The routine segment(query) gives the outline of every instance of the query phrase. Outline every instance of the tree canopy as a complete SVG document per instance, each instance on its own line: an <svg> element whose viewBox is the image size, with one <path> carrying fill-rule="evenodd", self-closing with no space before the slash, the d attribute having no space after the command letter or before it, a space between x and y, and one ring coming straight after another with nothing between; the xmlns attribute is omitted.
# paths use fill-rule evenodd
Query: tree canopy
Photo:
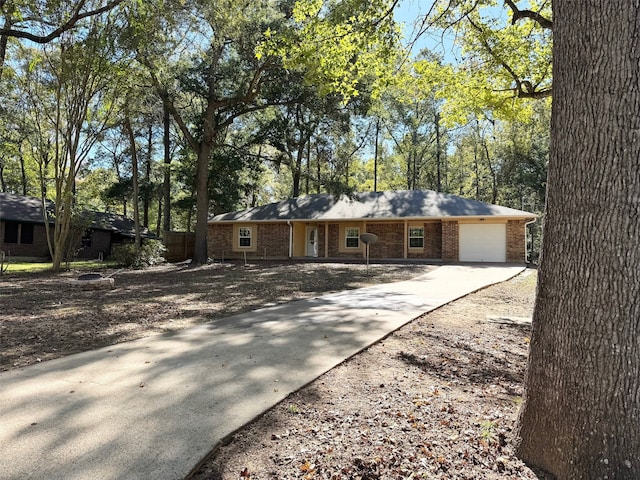
<svg viewBox="0 0 640 480"><path fill-rule="evenodd" d="M309 193L408 188L435 189L540 212L544 203L548 137L544 134L549 121L551 22L548 2L526 2L527 9L517 10L517 2L507 2L506 10L493 1L434 2L415 22L421 37L448 36L454 39L451 57L425 48L414 56L405 47L415 39L405 38L408 27L396 21L397 1L317 0L247 2L238 0L218 2L155 0L148 2L120 1L2 2L5 69L0 78L3 114L0 125L0 178L3 190L57 199L54 185L60 175L51 169L55 131L43 129L51 119L51 107L44 102L46 68L57 68L58 58L46 52L77 50L95 32L103 37L100 74L113 77L94 97L92 109L78 127L80 138L93 138L71 180L73 204L132 215L140 202L141 223L161 234L163 228L196 231L198 238L197 263L207 262L206 225L208 214ZM121 121L126 110L132 130L124 136ZM134 189L134 170L139 178L139 188ZM71 76L58 87L65 90Z"/></svg>

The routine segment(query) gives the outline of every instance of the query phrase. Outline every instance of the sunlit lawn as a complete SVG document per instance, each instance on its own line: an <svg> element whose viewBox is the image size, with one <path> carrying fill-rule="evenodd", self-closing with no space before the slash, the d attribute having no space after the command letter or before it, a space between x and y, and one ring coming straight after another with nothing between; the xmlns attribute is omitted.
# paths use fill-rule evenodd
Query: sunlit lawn
<svg viewBox="0 0 640 480"><path fill-rule="evenodd" d="M8 267L5 273L34 273L47 271L52 269L52 262L11 262L5 264L5 268ZM74 261L69 264L69 268L75 270L92 270L110 268L117 266L114 262L100 262L93 260L87 260L85 261ZM66 263L62 263L62 270L66 269Z"/></svg>

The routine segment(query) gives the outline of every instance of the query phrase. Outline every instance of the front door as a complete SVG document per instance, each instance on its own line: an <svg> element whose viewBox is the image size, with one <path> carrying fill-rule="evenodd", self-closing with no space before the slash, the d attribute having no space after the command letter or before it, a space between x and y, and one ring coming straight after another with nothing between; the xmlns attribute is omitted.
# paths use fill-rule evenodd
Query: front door
<svg viewBox="0 0 640 480"><path fill-rule="evenodd" d="M318 231L317 227L306 227L306 256L313 257L318 257Z"/></svg>

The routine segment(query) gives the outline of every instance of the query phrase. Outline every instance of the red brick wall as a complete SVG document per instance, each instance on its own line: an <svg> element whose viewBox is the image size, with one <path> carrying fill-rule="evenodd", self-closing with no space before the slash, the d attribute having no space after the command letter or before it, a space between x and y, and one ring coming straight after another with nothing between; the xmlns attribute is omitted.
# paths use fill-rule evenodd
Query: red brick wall
<svg viewBox="0 0 640 480"><path fill-rule="evenodd" d="M458 221L442 221L442 260L456 262L459 258L459 238Z"/></svg>
<svg viewBox="0 0 640 480"><path fill-rule="evenodd" d="M233 225L229 224L208 224L208 257L216 260L233 258L233 254L232 250L233 246Z"/></svg>
<svg viewBox="0 0 640 480"><path fill-rule="evenodd" d="M337 257L341 255L338 250L339 246L339 224L328 224L328 257Z"/></svg>
<svg viewBox="0 0 640 480"><path fill-rule="evenodd" d="M370 247L370 258L404 258L404 223L369 223L366 227L367 233L372 233L378 236L377 242Z"/></svg>
<svg viewBox="0 0 640 480"><path fill-rule="evenodd" d="M425 258L440 259L442 258L442 223L438 222L439 223L425 223Z"/></svg>
<svg viewBox="0 0 640 480"><path fill-rule="evenodd" d="M422 253L408 252L408 258L440 259L451 262L459 261L459 237L457 221L425 222L425 245ZM247 252L247 256L262 258L265 254L265 247L267 257L288 257L290 236L289 227L286 223L256 224L256 252ZM369 223L366 230L377 235L379 241L369 249L371 258L403 258L405 239L404 223ZM210 224L208 231L208 253L211 258L220 259L224 254L224 258L242 258L242 252L233 252L233 226L229 224ZM328 257L337 258L362 258L362 253L347 253L339 251L340 227L339 223L318 224L319 257L325 257L325 237L328 238ZM520 263L525 261L525 220L512 220L507 222L507 262ZM34 242L42 237L34 231ZM12 251L13 256L19 254Z"/></svg>
<svg viewBox="0 0 640 480"><path fill-rule="evenodd" d="M261 224L253 224L255 233L255 241L256 251L246 251L247 258L264 258L266 252L266 258L274 257L287 258L289 254L290 229L286 223L277 223ZM209 224L208 229L208 257L216 259L226 258L224 259L243 258L245 254L241 251L234 251L233 224Z"/></svg>
<svg viewBox="0 0 640 480"><path fill-rule="evenodd" d="M318 227L318 257L325 257L325 236L326 234L325 229L325 225L323 224L319 224Z"/></svg>
<svg viewBox="0 0 640 480"><path fill-rule="evenodd" d="M506 228L506 237L507 247L506 258L507 262L518 263L522 263L526 262L526 229L525 225L528 220L508 220Z"/></svg>
<svg viewBox="0 0 640 480"><path fill-rule="evenodd" d="M408 258L425 259L442 259L442 225L440 222L436 223L431 222L424 224L424 248L422 252L418 253L408 250Z"/></svg>
<svg viewBox="0 0 640 480"><path fill-rule="evenodd" d="M340 224L328 224L328 237L329 241L328 250L328 256L335 258L363 258L363 255L361 251L356 252L358 253L344 252L339 252L340 242Z"/></svg>
<svg viewBox="0 0 640 480"><path fill-rule="evenodd" d="M275 223L271 224L257 224L257 250L254 255L261 257L289 257L290 227L285 223Z"/></svg>

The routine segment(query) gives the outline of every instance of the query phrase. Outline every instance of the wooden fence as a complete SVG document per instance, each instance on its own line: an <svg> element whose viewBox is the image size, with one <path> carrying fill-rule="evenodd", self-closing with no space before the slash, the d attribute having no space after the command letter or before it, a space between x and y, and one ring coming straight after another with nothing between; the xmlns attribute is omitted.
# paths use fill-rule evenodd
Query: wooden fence
<svg viewBox="0 0 640 480"><path fill-rule="evenodd" d="M170 262L180 262L192 258L194 253L195 239L195 233L191 232L183 232L165 231L163 237L166 250L165 255L165 259Z"/></svg>

